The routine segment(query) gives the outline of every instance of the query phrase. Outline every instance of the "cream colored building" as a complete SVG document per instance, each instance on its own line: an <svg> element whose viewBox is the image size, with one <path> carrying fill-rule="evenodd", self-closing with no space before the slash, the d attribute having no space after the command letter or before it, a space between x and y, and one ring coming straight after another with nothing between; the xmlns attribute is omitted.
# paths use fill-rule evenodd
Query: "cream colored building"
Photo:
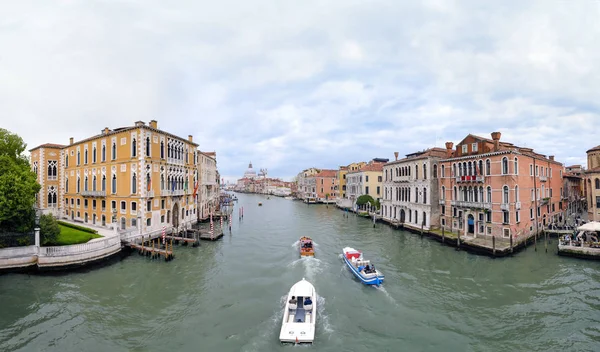
<svg viewBox="0 0 600 352"><path fill-rule="evenodd" d="M356 162L350 164L346 166L340 166L338 173L338 187L337 198L340 199L348 198L346 190L347 187L346 176L348 172L353 172L359 170L362 166L366 165L366 162Z"/></svg>
<svg viewBox="0 0 600 352"><path fill-rule="evenodd" d="M217 169L216 152L198 152L199 161L198 166L200 177L200 182L197 194L197 203L200 220L205 220L210 217L210 213L216 211L219 201L220 192L219 187L219 175Z"/></svg>
<svg viewBox="0 0 600 352"><path fill-rule="evenodd" d="M362 195L370 195L375 200L381 200L383 196L383 192L382 188L383 184L383 164L389 160L387 159L375 159L361 167L355 171L349 171L346 175L346 191L347 197L351 202L354 209L357 199Z"/></svg>
<svg viewBox="0 0 600 352"><path fill-rule="evenodd" d="M314 184L310 183L314 181L311 177L321 171L319 169L312 167L313 168L306 169L301 172L297 176L297 198L298 198L303 200L311 195L314 191L313 190Z"/></svg>
<svg viewBox="0 0 600 352"><path fill-rule="evenodd" d="M600 145L587 151L587 170L585 173L587 207L588 211L588 217L589 221L600 221Z"/></svg>
<svg viewBox="0 0 600 352"><path fill-rule="evenodd" d="M38 170L38 180L45 185L38 197L40 207L75 221L109 227L113 223L121 230L137 231L144 233L160 230L164 227L180 228L189 226L197 221L197 206L193 196L194 186L198 180L197 157L197 146L191 135L186 139L158 129L157 121L153 120L148 124L138 121L132 126L113 129L105 128L97 135L77 141L71 138L68 146L50 145L46 144L31 150L32 168ZM39 171L42 164L51 172L47 174ZM57 164L54 172L54 160ZM54 190L57 194L54 202ZM42 197L51 202L43 201Z"/></svg>

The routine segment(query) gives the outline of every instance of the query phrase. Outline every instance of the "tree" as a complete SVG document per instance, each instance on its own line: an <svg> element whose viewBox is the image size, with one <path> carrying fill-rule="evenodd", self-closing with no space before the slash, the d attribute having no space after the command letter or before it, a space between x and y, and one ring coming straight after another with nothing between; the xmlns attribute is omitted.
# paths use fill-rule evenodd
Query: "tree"
<svg viewBox="0 0 600 352"><path fill-rule="evenodd" d="M44 245L56 243L57 238L61 230L55 218L51 214L47 214L40 217L40 233L42 237L42 244Z"/></svg>
<svg viewBox="0 0 600 352"><path fill-rule="evenodd" d="M366 204L370 202L372 204L370 205L375 205L375 200L369 195L362 195L358 197L356 203L359 206L361 206Z"/></svg>
<svg viewBox="0 0 600 352"><path fill-rule="evenodd" d="M21 232L28 232L33 228L35 213L34 209L35 195L40 191L40 186L37 182L35 173L31 171L26 157L22 154L25 149L26 145L19 136L4 129L0 129L0 229Z"/></svg>

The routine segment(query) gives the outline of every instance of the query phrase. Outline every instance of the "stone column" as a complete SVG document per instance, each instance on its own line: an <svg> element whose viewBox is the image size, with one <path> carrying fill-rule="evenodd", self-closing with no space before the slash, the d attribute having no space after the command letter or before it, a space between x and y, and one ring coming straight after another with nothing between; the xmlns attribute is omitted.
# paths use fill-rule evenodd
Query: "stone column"
<svg viewBox="0 0 600 352"><path fill-rule="evenodd" d="M39 254L40 242L40 228L36 226L34 230L35 234L35 250L36 254Z"/></svg>

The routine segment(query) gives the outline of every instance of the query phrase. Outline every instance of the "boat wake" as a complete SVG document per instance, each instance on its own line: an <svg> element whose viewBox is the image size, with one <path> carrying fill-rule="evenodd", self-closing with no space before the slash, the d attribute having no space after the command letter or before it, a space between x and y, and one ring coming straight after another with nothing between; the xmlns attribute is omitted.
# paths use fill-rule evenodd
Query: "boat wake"
<svg viewBox="0 0 600 352"><path fill-rule="evenodd" d="M397 302L386 289L385 287L380 285L381 286L372 285L375 289L381 292L383 292L387 299L396 306L398 306L398 304Z"/></svg>
<svg viewBox="0 0 600 352"><path fill-rule="evenodd" d="M304 267L307 279L314 280L317 276L319 274L323 271L324 262L317 258L311 257L302 257L287 265L289 268L296 267L300 262Z"/></svg>
<svg viewBox="0 0 600 352"><path fill-rule="evenodd" d="M295 248L299 246L300 242L298 239L297 241L295 241L292 245L293 248Z"/></svg>
<svg viewBox="0 0 600 352"><path fill-rule="evenodd" d="M279 332L279 331L283 317L283 308L285 305L287 298L287 294L280 297L280 305L270 318L255 326L254 330L259 331L259 334L250 338L247 344L242 347L241 351L254 352L268 350L269 341L272 341Z"/></svg>

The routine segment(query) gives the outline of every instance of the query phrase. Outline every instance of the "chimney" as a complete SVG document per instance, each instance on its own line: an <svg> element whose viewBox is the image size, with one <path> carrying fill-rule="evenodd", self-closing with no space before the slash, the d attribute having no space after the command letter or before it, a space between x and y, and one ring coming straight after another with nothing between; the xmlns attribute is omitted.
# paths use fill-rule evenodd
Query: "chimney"
<svg viewBox="0 0 600 352"><path fill-rule="evenodd" d="M70 137L69 142L70 140L70 144L71 146L74 142L74 138L72 137Z"/></svg>
<svg viewBox="0 0 600 352"><path fill-rule="evenodd" d="M146 124L142 121L136 121L135 124L136 127L143 126Z"/></svg>
<svg viewBox="0 0 600 352"><path fill-rule="evenodd" d="M397 162L398 158L399 152L394 152L395 159Z"/></svg>
<svg viewBox="0 0 600 352"><path fill-rule="evenodd" d="M555 160L554 155L550 155L549 157L550 161L554 161Z"/></svg>
<svg viewBox="0 0 600 352"><path fill-rule="evenodd" d="M188 139L190 143L191 141L193 144L193 136L192 135L188 135Z"/></svg>
<svg viewBox="0 0 600 352"><path fill-rule="evenodd" d="M492 132L491 135L494 142L494 151L498 151L499 149L499 141L501 137L501 133L499 132Z"/></svg>
<svg viewBox="0 0 600 352"><path fill-rule="evenodd" d="M102 132L102 133L106 135L107 134L111 131L110 130L108 127L105 127Z"/></svg>
<svg viewBox="0 0 600 352"><path fill-rule="evenodd" d="M150 127L156 129L158 129L157 124L157 120L151 120L149 124Z"/></svg>
<svg viewBox="0 0 600 352"><path fill-rule="evenodd" d="M453 142L447 142L445 143L446 149L446 154L448 158L452 156L453 146Z"/></svg>

